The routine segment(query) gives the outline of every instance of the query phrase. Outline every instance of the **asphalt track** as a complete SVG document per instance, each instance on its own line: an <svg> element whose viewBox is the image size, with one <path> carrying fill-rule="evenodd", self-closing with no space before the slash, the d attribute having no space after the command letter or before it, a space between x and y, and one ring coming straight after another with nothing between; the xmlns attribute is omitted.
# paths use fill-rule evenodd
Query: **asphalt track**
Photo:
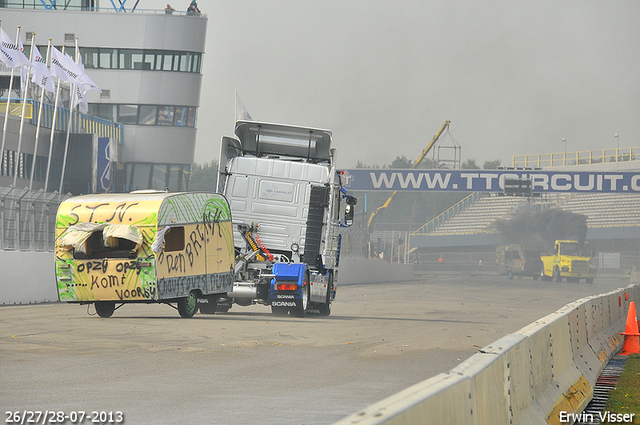
<svg viewBox="0 0 640 425"><path fill-rule="evenodd" d="M234 307L228 314L198 315L191 319L181 319L176 311L165 305L124 305L109 320L89 315L94 307L66 304L0 307L0 402L6 423L7 411L123 412L126 424L263 424L329 424L420 381L452 368L481 348L582 297L602 293L628 285L618 279L597 278L595 284L543 282L528 278L509 280L505 277L444 274L424 276L418 281L400 283L340 286L330 318L274 318L266 306Z"/></svg>

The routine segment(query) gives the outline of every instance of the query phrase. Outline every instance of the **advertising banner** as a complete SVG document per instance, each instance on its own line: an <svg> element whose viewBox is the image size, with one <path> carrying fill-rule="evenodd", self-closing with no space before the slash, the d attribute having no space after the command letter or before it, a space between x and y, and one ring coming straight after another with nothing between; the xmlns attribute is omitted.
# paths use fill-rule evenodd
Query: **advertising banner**
<svg viewBox="0 0 640 425"><path fill-rule="evenodd" d="M555 193L559 192L586 193L640 193L640 172L586 172L523 170L416 170L366 169L349 169L341 171L343 184L347 190L358 191L450 191L473 192L504 192L505 180L521 179L530 180L533 193Z"/></svg>

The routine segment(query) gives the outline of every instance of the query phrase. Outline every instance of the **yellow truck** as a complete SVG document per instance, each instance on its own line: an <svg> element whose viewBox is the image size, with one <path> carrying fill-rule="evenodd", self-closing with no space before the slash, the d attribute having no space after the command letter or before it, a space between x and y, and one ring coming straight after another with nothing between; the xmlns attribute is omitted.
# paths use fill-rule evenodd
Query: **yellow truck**
<svg viewBox="0 0 640 425"><path fill-rule="evenodd" d="M554 251L552 255L542 255L543 269L541 276L543 280L553 280L560 282L565 278L570 282L577 282L581 279L585 279L587 283L593 283L596 273L596 267L590 263L594 253L590 249L588 243L583 243L573 240L556 240L554 246Z"/></svg>
<svg viewBox="0 0 640 425"><path fill-rule="evenodd" d="M55 267L59 301L94 305L99 317L109 317L125 303L164 303L176 308L182 317L190 318L198 311L199 301L213 304L232 290L234 278L234 244L230 208L224 196L213 193L172 193L156 191L141 191L128 194L100 194L72 197L60 204L56 221Z"/></svg>

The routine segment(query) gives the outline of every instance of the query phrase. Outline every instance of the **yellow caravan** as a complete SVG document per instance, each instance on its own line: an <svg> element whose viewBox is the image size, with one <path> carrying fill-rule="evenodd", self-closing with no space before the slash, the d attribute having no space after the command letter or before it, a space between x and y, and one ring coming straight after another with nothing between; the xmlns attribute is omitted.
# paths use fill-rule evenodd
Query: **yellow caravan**
<svg viewBox="0 0 640 425"><path fill-rule="evenodd" d="M60 205L56 222L55 266L59 300L84 304L95 303L95 310L100 317L110 317L116 308L125 303L156 303L176 304L181 317L192 317L197 311L199 298L215 304L219 297L232 290L234 271L234 250L231 217L228 202L222 195L211 193L174 193L150 191L141 191L128 194L96 194L69 198Z"/></svg>

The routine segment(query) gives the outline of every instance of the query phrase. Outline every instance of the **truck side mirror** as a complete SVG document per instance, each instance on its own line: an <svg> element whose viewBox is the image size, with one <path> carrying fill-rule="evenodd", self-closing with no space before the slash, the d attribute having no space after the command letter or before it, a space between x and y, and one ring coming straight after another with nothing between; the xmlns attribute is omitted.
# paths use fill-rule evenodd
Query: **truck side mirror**
<svg viewBox="0 0 640 425"><path fill-rule="evenodd" d="M353 224L354 212L354 207L350 204L347 203L347 205L345 205L345 211L344 215L345 221L345 225L348 227L352 225Z"/></svg>

